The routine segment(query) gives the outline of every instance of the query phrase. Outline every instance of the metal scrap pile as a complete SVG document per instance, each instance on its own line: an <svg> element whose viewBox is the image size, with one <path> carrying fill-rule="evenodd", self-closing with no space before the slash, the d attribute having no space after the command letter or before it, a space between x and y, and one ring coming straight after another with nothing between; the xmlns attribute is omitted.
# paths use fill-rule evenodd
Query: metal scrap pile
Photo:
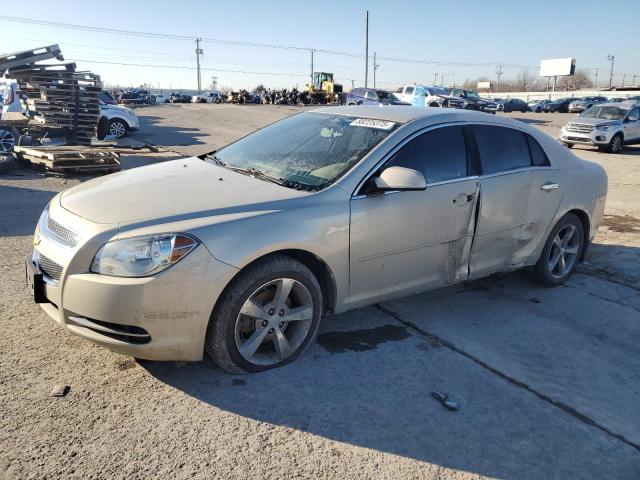
<svg viewBox="0 0 640 480"><path fill-rule="evenodd" d="M62 62L64 58L58 45L53 45L42 48L21 52L0 57L0 74L5 73L7 77L18 80L19 89L26 102L23 106L30 116L48 130L56 129L65 137L68 145L89 145L92 138L96 136L96 130L100 114L98 95L101 90L100 76L89 72L77 72L75 63L39 63L54 58Z"/></svg>

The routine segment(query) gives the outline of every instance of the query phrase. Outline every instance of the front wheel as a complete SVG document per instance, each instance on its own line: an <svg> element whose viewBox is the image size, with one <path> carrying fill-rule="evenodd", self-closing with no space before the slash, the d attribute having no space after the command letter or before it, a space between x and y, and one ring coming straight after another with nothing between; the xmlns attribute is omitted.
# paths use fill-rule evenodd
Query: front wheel
<svg viewBox="0 0 640 480"><path fill-rule="evenodd" d="M258 262L240 273L223 292L210 318L205 344L206 351L220 368L230 373L258 372L282 366L293 361L300 355L315 336L322 316L323 308L321 288L315 276L305 265L286 255L274 255Z"/></svg>
<svg viewBox="0 0 640 480"><path fill-rule="evenodd" d="M610 153L619 153L623 148L623 140L622 135L618 133L618 134L614 135L609 144L606 150Z"/></svg>
<svg viewBox="0 0 640 480"><path fill-rule="evenodd" d="M127 134L128 126L124 121L120 119L113 119L110 120L108 129L109 135L114 137L118 139L123 137Z"/></svg>
<svg viewBox="0 0 640 480"><path fill-rule="evenodd" d="M567 214L556 224L548 238L536 266L536 275L539 282L545 286L555 286L564 283L573 273L584 250L584 228L579 218L573 214Z"/></svg>

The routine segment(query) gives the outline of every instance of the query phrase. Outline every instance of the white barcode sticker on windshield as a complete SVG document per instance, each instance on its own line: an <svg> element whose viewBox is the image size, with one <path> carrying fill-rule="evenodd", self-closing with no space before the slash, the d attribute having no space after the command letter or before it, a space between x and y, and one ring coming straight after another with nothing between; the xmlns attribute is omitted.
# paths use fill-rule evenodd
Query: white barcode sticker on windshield
<svg viewBox="0 0 640 480"><path fill-rule="evenodd" d="M395 122L372 119L360 118L351 122L349 126L356 126L373 128L386 130L390 130L395 126Z"/></svg>

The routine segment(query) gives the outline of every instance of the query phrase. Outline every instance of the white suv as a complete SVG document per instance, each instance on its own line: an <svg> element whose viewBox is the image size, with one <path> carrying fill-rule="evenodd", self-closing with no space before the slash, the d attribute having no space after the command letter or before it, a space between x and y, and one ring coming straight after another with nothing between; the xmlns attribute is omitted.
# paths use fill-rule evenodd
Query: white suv
<svg viewBox="0 0 640 480"><path fill-rule="evenodd" d="M620 152L625 144L640 143L640 102L631 101L616 103L603 103L595 105L578 115L577 120L570 121L561 129L559 141L571 148L575 144L581 144L597 146L599 150L614 153Z"/></svg>
<svg viewBox="0 0 640 480"><path fill-rule="evenodd" d="M108 135L116 138L120 138L124 136L130 131L135 131L139 129L139 121L135 113L132 109L120 106L106 104L100 101L100 113L101 117L105 117L109 120L107 133Z"/></svg>

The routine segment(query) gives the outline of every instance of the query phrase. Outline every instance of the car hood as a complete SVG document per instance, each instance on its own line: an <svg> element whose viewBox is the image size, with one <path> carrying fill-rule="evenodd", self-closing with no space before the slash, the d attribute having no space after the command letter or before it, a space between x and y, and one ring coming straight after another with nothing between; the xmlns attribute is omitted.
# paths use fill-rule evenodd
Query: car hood
<svg viewBox="0 0 640 480"><path fill-rule="evenodd" d="M61 206L72 213L97 223L122 225L138 221L171 221L230 213L240 213L254 211L264 211L270 203L273 210L277 208L271 202L308 195L309 193L291 189L217 166L193 157L128 170L91 180L65 191L60 198Z"/></svg>
<svg viewBox="0 0 640 480"><path fill-rule="evenodd" d="M575 119L570 121L569 123L589 125L614 125L620 121L613 120L601 119L594 118L576 117Z"/></svg>

